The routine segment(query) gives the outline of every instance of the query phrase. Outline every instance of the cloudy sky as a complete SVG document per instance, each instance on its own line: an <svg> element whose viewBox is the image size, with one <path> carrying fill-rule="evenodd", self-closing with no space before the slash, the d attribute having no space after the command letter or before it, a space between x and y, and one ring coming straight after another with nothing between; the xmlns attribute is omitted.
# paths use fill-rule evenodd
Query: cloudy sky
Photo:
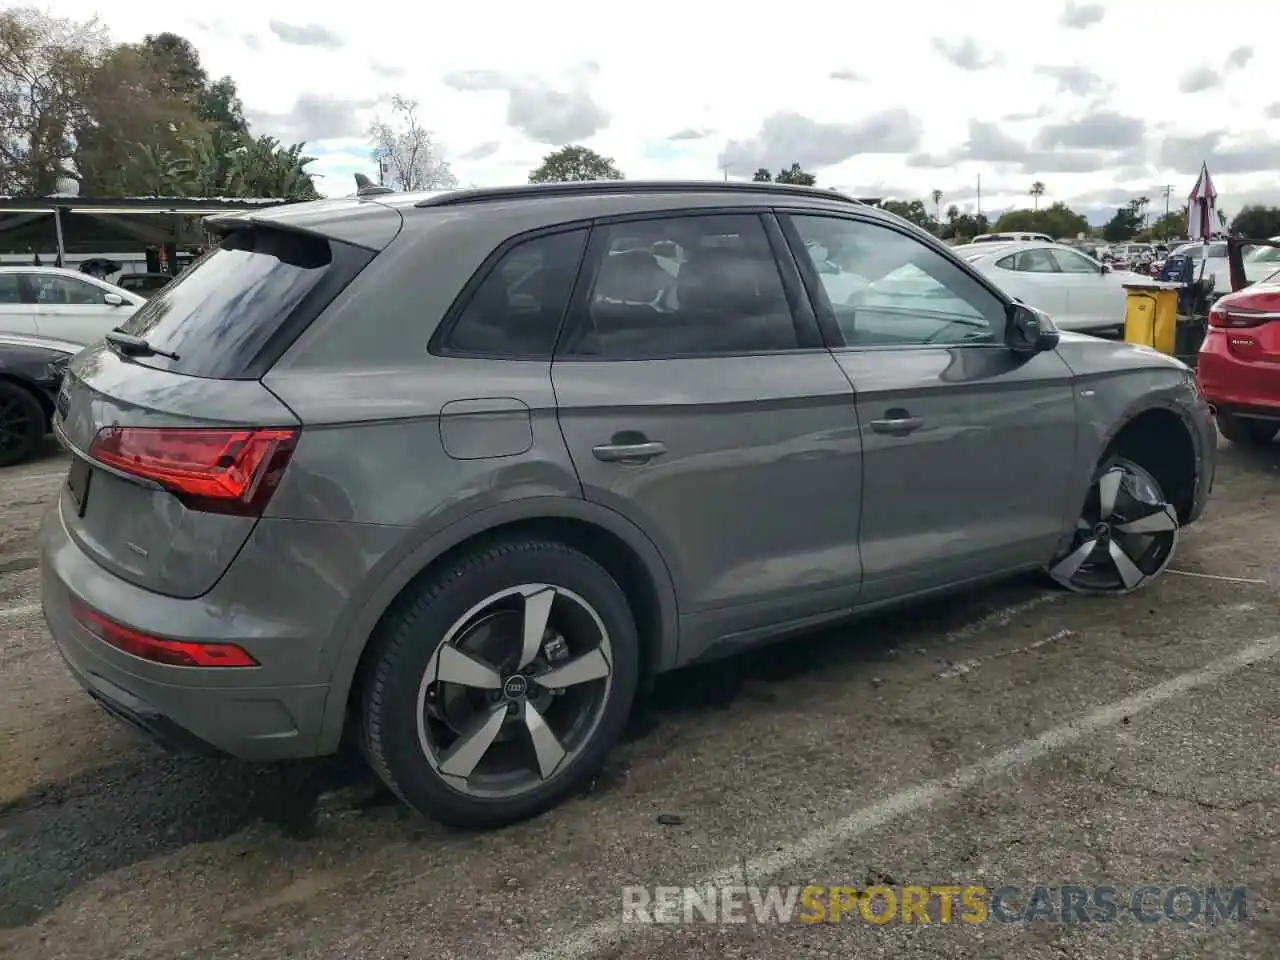
<svg viewBox="0 0 1280 960"><path fill-rule="evenodd" d="M1280 89L1273 70L1280 57L1280 31L1256 29L1264 3L1247 0L1165 0L1154 5L1136 0L988 0L959 4L920 0L864 4L822 0L754 8L714 1L615 6L566 0L552 6L491 0L483 6L228 0L202 5L51 2L51 12L81 18L97 13L121 40L170 29L195 43L210 74L234 76L255 131L308 142L325 194L350 193L355 171L372 172L366 130L394 93L415 99L465 186L521 182L547 151L576 142L612 157L630 178L749 177L754 168L800 164L818 174L820 184L863 194L917 198L937 188L963 209L973 209L980 177L984 211L1023 205L1031 182L1044 181L1048 195L1093 214L1143 194L1161 209L1168 184L1176 207L1189 192L1202 161L1207 161L1228 213L1248 202L1280 203ZM1198 37L1187 26L1207 19L1211 28Z"/></svg>

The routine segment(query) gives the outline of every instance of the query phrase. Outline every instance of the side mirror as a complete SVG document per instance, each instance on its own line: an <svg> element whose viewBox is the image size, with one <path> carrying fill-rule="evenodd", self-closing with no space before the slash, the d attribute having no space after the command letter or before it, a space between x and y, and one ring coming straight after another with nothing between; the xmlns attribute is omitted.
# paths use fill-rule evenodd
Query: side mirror
<svg viewBox="0 0 1280 960"><path fill-rule="evenodd" d="M1047 315L1022 303L1014 303L1008 309L1005 341L1007 346L1016 353L1028 356L1053 349L1058 345L1060 338L1059 334Z"/></svg>
<svg viewBox="0 0 1280 960"><path fill-rule="evenodd" d="M120 295L113 293L107 293L102 296L104 301L107 305L116 306L123 306L124 300Z"/></svg>

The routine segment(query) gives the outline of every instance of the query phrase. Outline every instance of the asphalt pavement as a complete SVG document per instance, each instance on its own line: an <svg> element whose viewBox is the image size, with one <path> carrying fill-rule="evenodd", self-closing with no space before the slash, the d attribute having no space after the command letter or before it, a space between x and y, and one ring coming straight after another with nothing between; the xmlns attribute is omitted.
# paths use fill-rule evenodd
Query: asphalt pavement
<svg viewBox="0 0 1280 960"><path fill-rule="evenodd" d="M748 656L667 676L602 775L584 794L536 821L488 834L448 830L402 809L349 757L266 767L168 756L107 717L68 677L40 621L34 536L40 512L61 483L67 462L57 450L0 478L0 957L79 958L595 958L1220 958L1270 960L1280 956L1280 566L1280 447L1253 453L1223 444L1217 487L1206 518L1184 532L1171 572L1135 596L1109 600L1068 596L1028 579L788 642ZM753 911L768 884L781 899L805 888L791 923ZM901 898L923 887L931 923L903 922ZM938 888L959 888L951 921L943 924ZM741 922L723 922L734 899L746 903ZM693 910L682 889L716 894ZM963 890L980 906L962 914Z"/></svg>

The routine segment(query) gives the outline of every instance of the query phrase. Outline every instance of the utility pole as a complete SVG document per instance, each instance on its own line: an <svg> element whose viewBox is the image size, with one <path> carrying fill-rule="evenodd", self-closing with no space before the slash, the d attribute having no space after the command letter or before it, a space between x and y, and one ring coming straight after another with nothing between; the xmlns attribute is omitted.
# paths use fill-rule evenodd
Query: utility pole
<svg viewBox="0 0 1280 960"><path fill-rule="evenodd" d="M723 174L723 179L727 182L729 178L728 173L730 168L730 164L726 163L721 164L720 168Z"/></svg>
<svg viewBox="0 0 1280 960"><path fill-rule="evenodd" d="M1171 184L1167 184L1163 186L1162 191L1166 202L1165 209L1165 216L1167 217L1170 212L1170 204L1173 185Z"/></svg>
<svg viewBox="0 0 1280 960"><path fill-rule="evenodd" d="M982 213L981 200L981 175L977 174L977 192L976 197L977 211L976 216L980 217Z"/></svg>

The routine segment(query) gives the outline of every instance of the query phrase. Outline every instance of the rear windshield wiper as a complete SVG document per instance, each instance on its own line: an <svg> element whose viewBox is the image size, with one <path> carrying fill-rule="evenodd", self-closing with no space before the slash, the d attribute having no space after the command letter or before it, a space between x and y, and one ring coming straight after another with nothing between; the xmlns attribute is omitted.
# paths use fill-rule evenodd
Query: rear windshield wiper
<svg viewBox="0 0 1280 960"><path fill-rule="evenodd" d="M118 348L123 355L131 357L150 356L160 356L176 361L180 359L177 354L152 347L145 339L124 332L118 329L113 329L105 335L105 340Z"/></svg>

